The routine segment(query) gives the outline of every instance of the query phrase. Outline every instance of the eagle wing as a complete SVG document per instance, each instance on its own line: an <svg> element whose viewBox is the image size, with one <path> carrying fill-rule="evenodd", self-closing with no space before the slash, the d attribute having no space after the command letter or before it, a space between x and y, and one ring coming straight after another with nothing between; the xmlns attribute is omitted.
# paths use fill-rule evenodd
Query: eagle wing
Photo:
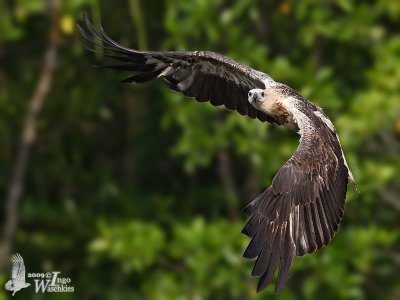
<svg viewBox="0 0 400 300"><path fill-rule="evenodd" d="M289 275L290 268L295 254L299 256L313 252L328 244L332 239L343 216L348 179L348 169L345 162L339 141L335 132L324 124L319 128L299 123L301 137L299 146L292 157L283 165L274 178L271 186L248 205L244 211L251 216L242 232L252 238L250 243L244 253L244 257L251 259L257 258L252 272L252 276L260 276L257 292L263 289L272 281L275 272L279 269L275 291L278 292L286 285Z"/></svg>
<svg viewBox="0 0 400 300"><path fill-rule="evenodd" d="M86 30L77 25L83 37L93 44L105 49L104 56L123 62L123 64L106 66L113 69L136 72L121 82L129 82L143 83L162 76L171 89L181 93L188 97L192 97L201 102L209 101L215 106L223 105L230 110L236 110L242 115L247 115L253 119L257 118L263 122L276 123L274 118L254 108L248 101L248 92L255 88L265 88L265 82L274 82L269 76L217 53L206 51L185 52L171 51L140 51L124 47L110 38L100 25L100 30L96 31L84 12L83 18L86 26ZM88 47L86 48L91 51L96 51Z"/></svg>
<svg viewBox="0 0 400 300"><path fill-rule="evenodd" d="M294 154L281 168L273 179L272 185L246 207L245 212L251 217L242 231L252 239L243 256L247 258L257 258L252 272L253 276L260 276L257 291L264 289L272 280L275 272L279 269L276 287L276 292L280 291L287 283L292 262L295 255L301 256L321 248L332 240L343 214L349 173L337 135L333 127L320 118L318 126L308 119L315 113L310 111L308 115L300 116L293 116L300 130L300 145ZM81 33L90 43L105 48L104 56L117 60L124 64L107 66L113 69L136 72L136 74L122 81L142 83L162 76L170 88L189 97L193 97L200 102L209 101L215 106L223 105L231 110L237 110L240 114L272 123L278 123L276 119L253 107L248 101L248 91L257 88L265 89L266 84L275 83L268 75L250 68L217 53L205 51L183 52L140 51L127 48L112 40L100 26L100 31L96 31L85 13L84 16L86 30L77 25ZM306 107L313 109L316 107L298 95Z"/></svg>
<svg viewBox="0 0 400 300"><path fill-rule="evenodd" d="M12 270L11 278L14 280L25 281L25 268L23 259L19 253L15 253L17 254L12 255L11 259L13 263Z"/></svg>

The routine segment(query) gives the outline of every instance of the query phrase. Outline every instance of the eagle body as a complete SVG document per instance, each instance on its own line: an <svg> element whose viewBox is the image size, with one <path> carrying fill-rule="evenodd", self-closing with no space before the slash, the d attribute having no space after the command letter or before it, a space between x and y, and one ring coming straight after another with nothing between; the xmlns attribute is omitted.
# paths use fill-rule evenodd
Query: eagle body
<svg viewBox="0 0 400 300"><path fill-rule="evenodd" d="M273 280L274 274L278 273L275 289L277 293L286 285L294 256L301 256L326 246L333 238L343 216L348 180L356 187L354 178L347 165L335 128L322 109L310 102L289 86L275 81L268 75L244 65L218 53L207 51L181 52L175 51L140 51L122 46L109 37L100 25L99 31L94 28L85 13L84 15L85 29L78 25L78 29L87 41L104 49L104 56L121 63L105 66L112 69L132 72L131 76L122 82L143 83L159 78L163 79L170 89L201 102L209 101L213 106L221 106L262 122L286 126L300 135L300 144L290 159L279 169L270 186L245 208L244 212L249 215L249 219L242 231L252 239L243 254L245 258L256 259L252 274L260 277L257 292L263 289ZM85 45L89 51L97 51Z"/></svg>

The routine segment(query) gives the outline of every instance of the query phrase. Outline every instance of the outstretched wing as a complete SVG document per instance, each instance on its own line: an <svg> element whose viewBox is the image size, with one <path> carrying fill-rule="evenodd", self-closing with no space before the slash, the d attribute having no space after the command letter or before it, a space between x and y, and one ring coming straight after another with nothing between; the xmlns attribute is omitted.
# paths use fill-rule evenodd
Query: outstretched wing
<svg viewBox="0 0 400 300"><path fill-rule="evenodd" d="M269 76L263 73L241 64L225 56L212 52L206 51L184 52L171 51L167 52L155 51L140 51L124 47L110 38L101 27L99 32L94 29L86 14L82 15L85 21L86 31L78 25L81 34L91 43L105 49L104 56L123 62L123 64L107 66L112 69L135 72L136 74L123 80L123 82L130 82L143 83L159 77L163 77L171 89L181 93L188 97L193 97L200 102L210 101L215 106L223 105L230 110L236 110L242 115L247 115L251 118L257 118L262 121L267 121L271 123L277 123L273 118L256 109L248 101L248 93L250 89L266 87L264 82L274 82ZM88 47L86 48L91 51L96 51Z"/></svg>
<svg viewBox="0 0 400 300"><path fill-rule="evenodd" d="M301 137L299 147L289 161L284 164L273 179L272 185L245 208L245 212L251 216L242 232L252 238L244 254L246 258L257 258L253 270L252 275L261 277L256 291L262 290L272 281L275 271L279 269L275 291L279 291L286 285L289 275L290 268L295 254L299 256L312 252L328 244L332 239L343 216L348 179L348 170L345 164L339 141L334 131L323 125L320 129L304 126L300 129Z"/></svg>
<svg viewBox="0 0 400 300"><path fill-rule="evenodd" d="M11 259L13 263L11 278L14 280L26 281L25 280L25 268L23 259L19 253L15 253L17 254L12 255Z"/></svg>

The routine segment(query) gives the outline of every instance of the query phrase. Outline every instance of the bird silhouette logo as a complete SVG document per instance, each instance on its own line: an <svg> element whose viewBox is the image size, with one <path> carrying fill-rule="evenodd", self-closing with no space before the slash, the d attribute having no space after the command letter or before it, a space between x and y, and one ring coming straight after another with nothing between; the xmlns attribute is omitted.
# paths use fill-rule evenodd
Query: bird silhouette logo
<svg viewBox="0 0 400 300"><path fill-rule="evenodd" d="M19 253L17 253L11 256L11 258L12 263L13 263L11 275L11 279L5 284L5 289L9 291L13 291L12 296L14 296L16 292L31 285L31 284L25 282L25 267L23 259Z"/></svg>

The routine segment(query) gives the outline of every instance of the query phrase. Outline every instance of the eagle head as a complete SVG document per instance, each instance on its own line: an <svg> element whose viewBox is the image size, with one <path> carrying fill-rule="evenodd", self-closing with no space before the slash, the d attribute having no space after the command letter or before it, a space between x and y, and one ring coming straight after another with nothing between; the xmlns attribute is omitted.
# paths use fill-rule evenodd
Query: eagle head
<svg viewBox="0 0 400 300"><path fill-rule="evenodd" d="M264 101L265 97L265 90L261 89L251 89L248 93L248 99L249 103L253 104L254 106L257 102L261 102Z"/></svg>

